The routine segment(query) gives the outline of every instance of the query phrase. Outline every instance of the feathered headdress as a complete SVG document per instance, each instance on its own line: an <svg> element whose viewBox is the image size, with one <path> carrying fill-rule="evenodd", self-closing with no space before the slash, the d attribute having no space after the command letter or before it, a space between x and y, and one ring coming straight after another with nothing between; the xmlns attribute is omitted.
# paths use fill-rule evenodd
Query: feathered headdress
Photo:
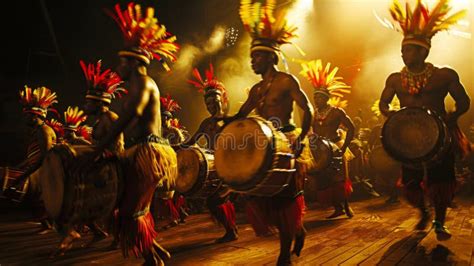
<svg viewBox="0 0 474 266"><path fill-rule="evenodd" d="M51 127L54 131L55 132L57 137L59 138L64 136L64 132L63 125L62 123L55 119L50 119L45 121L47 125Z"/></svg>
<svg viewBox="0 0 474 266"><path fill-rule="evenodd" d="M250 33L253 40L251 46L251 51L261 50L265 51L276 52L280 51L279 45L291 43L291 39L298 37L295 33L297 27L289 25L285 17L286 15L286 10L283 10L274 16L274 11L276 4L276 0L266 0L264 4L258 2L252 3L254 0L241 0L240 9L240 17L246 31Z"/></svg>
<svg viewBox="0 0 474 266"><path fill-rule="evenodd" d="M431 45L431 38L437 33L444 30L448 30L451 26L455 24L466 15L467 10L459 11L451 15L447 15L451 10L449 4L450 0L439 0L436 6L430 11L427 5L423 4L421 0L417 0L416 7L412 10L407 2L405 8L405 10L398 0L394 0L389 10L392 17L395 22L398 23L398 27L394 25L388 20L379 20L383 25L389 28L394 29L403 33L404 37L402 44L412 44L421 46L430 49Z"/></svg>
<svg viewBox="0 0 474 266"><path fill-rule="evenodd" d="M343 98L345 93L346 94L350 93L350 86L341 81L343 77L337 77L336 74L338 70L338 67L334 67L331 71L331 64L328 62L324 68L322 62L319 58L318 60L314 60L301 64L303 70L299 73L309 80L314 88L314 93L320 93L325 95L330 98L336 97Z"/></svg>
<svg viewBox="0 0 474 266"><path fill-rule="evenodd" d="M165 58L172 61L176 60L175 54L180 47L175 43L176 37L167 32L165 26L159 23L154 13L154 8L147 7L145 15L142 14L142 10L140 5L130 2L125 10L122 11L119 4L115 4L115 12L107 10L106 12L113 18L121 30L125 43L125 49L119 52L119 56L132 57L148 64L154 59L158 59L168 71L169 69L164 60Z"/></svg>
<svg viewBox="0 0 474 266"><path fill-rule="evenodd" d="M172 118L174 112L180 110L181 108L178 103L178 102L171 98L171 97L169 94L165 97L160 97L162 114L170 118Z"/></svg>
<svg viewBox="0 0 474 266"><path fill-rule="evenodd" d="M376 116L380 116L381 115L380 106L379 108L380 101L378 98L374 103L371 108L371 110ZM400 103L397 97L395 97L389 105L389 110L393 110L396 111L400 109Z"/></svg>
<svg viewBox="0 0 474 266"><path fill-rule="evenodd" d="M180 122L178 118L173 118L171 119L170 120L170 126L176 128L181 129L185 128L180 124Z"/></svg>
<svg viewBox="0 0 474 266"><path fill-rule="evenodd" d="M103 101L110 104L112 99L116 96L120 97L122 93L127 94L127 90L119 86L123 83L123 82L118 74L108 69L101 71L102 63L100 59L95 65L91 63L87 65L81 59L80 64L87 82L88 89L86 93L86 98L96 100Z"/></svg>
<svg viewBox="0 0 474 266"><path fill-rule="evenodd" d="M204 80L201 75L198 69L196 68L193 69L193 74L194 80L190 79L188 83L193 85L198 88L200 92L204 93L204 97L206 97L217 94L221 95L223 101L226 105L228 101L227 93L224 84L217 79L214 74L214 69L212 64L210 64L209 69L205 71L205 75L206 79Z"/></svg>
<svg viewBox="0 0 474 266"><path fill-rule="evenodd" d="M55 109L49 107L57 102L57 98L56 94L49 89L45 87L40 87L33 90L29 87L25 85L24 89L20 91L20 101L23 106L23 112L36 114L44 118L46 118L48 110L57 113Z"/></svg>
<svg viewBox="0 0 474 266"><path fill-rule="evenodd" d="M87 119L87 117L82 110L81 110L77 107L78 106L74 107L69 106L64 114L65 121L64 126L65 129L76 131L81 124Z"/></svg>
<svg viewBox="0 0 474 266"><path fill-rule="evenodd" d="M343 100L339 97L331 97L328 102L328 105L339 108L344 109L346 109L348 106L348 102L347 100Z"/></svg>
<svg viewBox="0 0 474 266"><path fill-rule="evenodd" d="M82 125L78 127L76 131L76 134L81 137L88 141L92 142L92 128L88 126L84 125Z"/></svg>

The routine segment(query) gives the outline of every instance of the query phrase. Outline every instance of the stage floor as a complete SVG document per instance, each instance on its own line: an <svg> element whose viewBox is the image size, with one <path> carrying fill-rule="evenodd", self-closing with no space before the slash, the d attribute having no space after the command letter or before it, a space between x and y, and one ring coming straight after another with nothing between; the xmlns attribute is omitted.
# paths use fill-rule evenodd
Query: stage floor
<svg viewBox="0 0 474 266"><path fill-rule="evenodd" d="M382 198L351 203L356 215L351 219L343 218L329 221L324 218L331 213L331 209L321 209L311 205L305 217L305 225L308 231L305 246L300 257L293 260L295 265L455 265L474 265L474 248L474 200L456 199L456 208L448 209L447 225L454 236L449 240L441 242L436 240L436 236L431 227L424 231L413 231L418 219L417 211L403 203L396 205L387 205ZM186 224L180 225L159 233L158 241L172 253L172 258L165 264L170 265L274 265L279 252L279 244L277 236L257 238L241 214L237 215L240 237L237 241L215 245L214 240L223 234L223 229L214 223L207 213L188 217ZM58 243L60 237L54 231L44 235L35 234L39 225L28 221L25 210L0 214L0 265L20 264L25 265L51 264L62 265L139 265L144 261L135 258L123 259L119 250L109 251L105 248L112 242L110 238L88 247L81 247L91 240L90 234L75 242L74 248L64 255L55 259L50 259L49 255Z"/></svg>

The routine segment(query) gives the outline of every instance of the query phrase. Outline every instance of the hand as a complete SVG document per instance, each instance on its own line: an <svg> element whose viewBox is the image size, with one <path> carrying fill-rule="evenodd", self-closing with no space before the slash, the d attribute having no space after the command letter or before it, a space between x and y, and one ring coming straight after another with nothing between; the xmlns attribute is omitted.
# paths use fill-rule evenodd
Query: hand
<svg viewBox="0 0 474 266"><path fill-rule="evenodd" d="M301 154L305 145L302 143L301 142L301 138L298 137L295 141L291 146L292 149L294 154L295 159L297 159Z"/></svg>

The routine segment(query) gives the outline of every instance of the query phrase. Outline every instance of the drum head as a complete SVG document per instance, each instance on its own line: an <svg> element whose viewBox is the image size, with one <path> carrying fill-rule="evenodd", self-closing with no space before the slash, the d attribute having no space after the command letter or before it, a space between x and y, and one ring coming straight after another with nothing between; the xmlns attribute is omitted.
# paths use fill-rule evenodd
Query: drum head
<svg viewBox="0 0 474 266"><path fill-rule="evenodd" d="M389 117L384 126L382 132L382 140L385 150L394 158L403 162L407 161L412 162L423 159L433 153L437 146L441 137L440 125L437 118L427 110L420 108L407 108L399 111Z"/></svg>
<svg viewBox="0 0 474 266"><path fill-rule="evenodd" d="M201 152L195 148L189 148L185 149L177 150L178 171L178 177L176 181L176 190L181 193L185 193L191 190L197 181L200 173L200 164L203 156Z"/></svg>
<svg viewBox="0 0 474 266"><path fill-rule="evenodd" d="M45 157L39 170L39 184L41 191L41 196L44 202L46 209L48 213L53 219L57 219L60 215L63 202L64 190L64 170L62 161L61 156L56 147L47 153Z"/></svg>
<svg viewBox="0 0 474 266"><path fill-rule="evenodd" d="M256 175L260 172L262 168L268 160L267 155L271 149L272 137L272 128L262 119L253 117L237 120L232 122L223 129L217 140L217 144L215 152L215 167L218 175L225 183L239 185L247 183Z"/></svg>

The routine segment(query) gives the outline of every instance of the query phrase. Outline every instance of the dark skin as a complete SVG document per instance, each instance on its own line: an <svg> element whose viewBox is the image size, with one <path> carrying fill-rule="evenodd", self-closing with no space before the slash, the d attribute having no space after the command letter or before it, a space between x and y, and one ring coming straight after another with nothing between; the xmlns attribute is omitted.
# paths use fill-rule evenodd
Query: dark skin
<svg viewBox="0 0 474 266"><path fill-rule="evenodd" d="M301 142L307 134L310 128L313 115L313 109L306 95L301 89L297 80L294 76L277 70L275 65L276 61L274 53L262 51L255 51L251 53L251 59L252 68L256 74L261 75L262 81L253 86L246 101L241 107L238 113L231 120L248 116L255 108L258 114L264 118L273 121L277 120L279 125L276 126L282 126L293 123L293 101L303 110L302 132L292 145L296 158L300 155L302 148Z"/></svg>
<svg viewBox="0 0 474 266"><path fill-rule="evenodd" d="M84 106L84 111L87 115L91 115L96 117L96 121L94 124L92 132L92 137L94 144L98 143L106 136L107 132L111 129L113 124L119 119L118 115L114 112L110 110L108 104L103 102L91 99L86 99L86 102ZM119 152L123 151L124 147L124 138L123 133L120 133L115 142L112 143L108 148L109 151Z"/></svg>
<svg viewBox="0 0 474 266"><path fill-rule="evenodd" d="M225 120L228 122L240 118L247 117L255 108L259 115L268 120L273 121L276 127L280 127L286 125L291 124L293 120L293 103L295 102L303 111L302 132L296 139L292 146L295 157L298 158L302 151L303 147L301 143L309 131L313 117L313 108L306 95L301 89L297 79L291 75L277 70L276 66L277 58L275 53L263 51L253 51L251 54L251 62L253 71L262 77L263 80L253 86L246 101L235 116ZM295 236L281 231L279 232L280 244L280 252L278 264L285 264L290 262L290 252L292 242ZM298 255L303 245L305 233L303 229L296 234L296 239L295 246L299 246L293 251Z"/></svg>
<svg viewBox="0 0 474 266"><path fill-rule="evenodd" d="M435 67L431 76L425 88L423 88L419 94L412 95L402 86L401 73L399 72L393 73L387 78L385 86L381 96L379 106L381 111L385 116L389 116L393 111L389 111L389 104L395 95L400 101L401 107L424 107L433 110L443 117L448 127L455 126L459 117L463 114L467 112L470 106L470 99L460 81L456 71L447 67L439 68ZM401 52L404 63L410 72L419 73L423 71L426 65L425 61L428 55L429 50L420 46L410 44L402 46ZM436 220L443 224L445 219L447 206L435 206ZM455 111L447 113L444 102L448 94L455 100Z"/></svg>
<svg viewBox="0 0 474 266"><path fill-rule="evenodd" d="M120 62L117 68L117 72L122 79L129 82L128 93L126 100L123 107L123 112L104 137L97 145L98 148L94 158L101 154L105 148L110 146L126 128L130 130L132 137L139 139L153 134L161 138L162 134L161 127L160 93L157 85L153 79L147 75L147 66L143 63L134 58L126 57L120 57ZM162 258L169 258L169 253L157 245L153 245L150 250L143 250L143 256L145 259L145 263L149 263L163 265ZM130 215L134 213L138 210L143 210L147 208L149 204L149 200L144 200L131 204L129 208L121 207L120 212L126 215Z"/></svg>
<svg viewBox="0 0 474 266"><path fill-rule="evenodd" d="M352 140L354 136L355 131L355 127L351 119L347 115L343 109L331 107L327 103L330 98L325 95L317 92L314 96L314 100L316 107L317 112L324 112L328 110L328 108L332 108L329 112L324 120L321 124L314 118L313 125L313 129L314 133L318 135L326 138L330 140L336 139L339 137L337 131L341 126L347 128L347 134L341 149L344 152L347 148Z"/></svg>
<svg viewBox="0 0 474 266"><path fill-rule="evenodd" d="M400 101L401 107L419 107L423 106L432 110L443 116L448 125L456 124L457 119L463 114L467 112L470 106L470 100L463 85L460 82L458 74L452 69L446 67L442 68L435 67L434 71L427 85L420 94L414 95L409 94L407 90L402 87L401 76L400 72L393 73L387 78L385 86L380 99L380 110L386 116L395 111L389 111L389 105L395 95ZM416 73L423 71L425 67L425 60L428 54L428 50L418 46L409 44L402 47L402 58L409 71ZM456 107L455 111L451 113L446 112L444 101L448 94L454 99Z"/></svg>
<svg viewBox="0 0 474 266"><path fill-rule="evenodd" d="M223 125L223 121L222 121L225 117L226 109L225 111L226 105L220 93L211 93L204 96L205 105L210 115L210 117L205 118L201 123L198 129L191 138L181 145L185 148L195 144L201 137L205 137L207 142L206 148L211 150L215 150L215 146L218 135L222 129ZM237 239L237 231L230 231L226 228L226 234L222 238L215 240L218 242L222 241L223 242L231 241ZM210 198L225 196L223 194L227 195L229 191L222 188L217 192L218 196L211 196ZM207 200L209 201L209 197Z"/></svg>
<svg viewBox="0 0 474 266"><path fill-rule="evenodd" d="M98 149L96 155L100 154L107 147L111 145L128 126L131 126L132 137L139 138L153 134L161 137L161 126L160 93L158 87L153 79L147 75L147 71L146 66L141 63L137 60L132 58L121 57L117 72L122 79L129 82L128 94L123 109L123 113L97 145Z"/></svg>
<svg viewBox="0 0 474 266"><path fill-rule="evenodd" d="M347 128L347 133L342 146L341 147L342 152L345 152L354 137L355 131L355 127L351 119L347 115L343 109L328 106L329 96L321 93L314 93L314 100L318 114L327 112L326 117L323 121L318 121L316 115L313 124L313 130L315 134L333 141L339 139L339 135L337 131L341 126ZM350 217L352 211L350 210L347 200L343 203L345 204L334 202L335 213L327 218L332 218L344 214L342 210L345 205L346 207L346 214Z"/></svg>
<svg viewBox="0 0 474 266"><path fill-rule="evenodd" d="M224 104L222 98L220 94L214 94L206 97L205 100L206 107L208 111L211 116L203 120L200 125L198 129L195 133L183 146L190 146L196 143L200 138L204 136L207 141L207 148L211 150L215 150L215 143L217 134L221 131L222 125L220 121L224 116L224 112L223 108Z"/></svg>
<svg viewBox="0 0 474 266"><path fill-rule="evenodd" d="M30 127L32 131L30 138L34 139L38 142L40 150L40 158L36 163L32 165L28 164L27 160L21 163L18 167L22 168L27 167L26 172L21 176L17 179L17 184L21 183L40 167L43 160L47 152L53 147L56 142L56 135L53 129L44 123L44 119L39 116L35 114L29 113L25 113L25 117L28 127Z"/></svg>

